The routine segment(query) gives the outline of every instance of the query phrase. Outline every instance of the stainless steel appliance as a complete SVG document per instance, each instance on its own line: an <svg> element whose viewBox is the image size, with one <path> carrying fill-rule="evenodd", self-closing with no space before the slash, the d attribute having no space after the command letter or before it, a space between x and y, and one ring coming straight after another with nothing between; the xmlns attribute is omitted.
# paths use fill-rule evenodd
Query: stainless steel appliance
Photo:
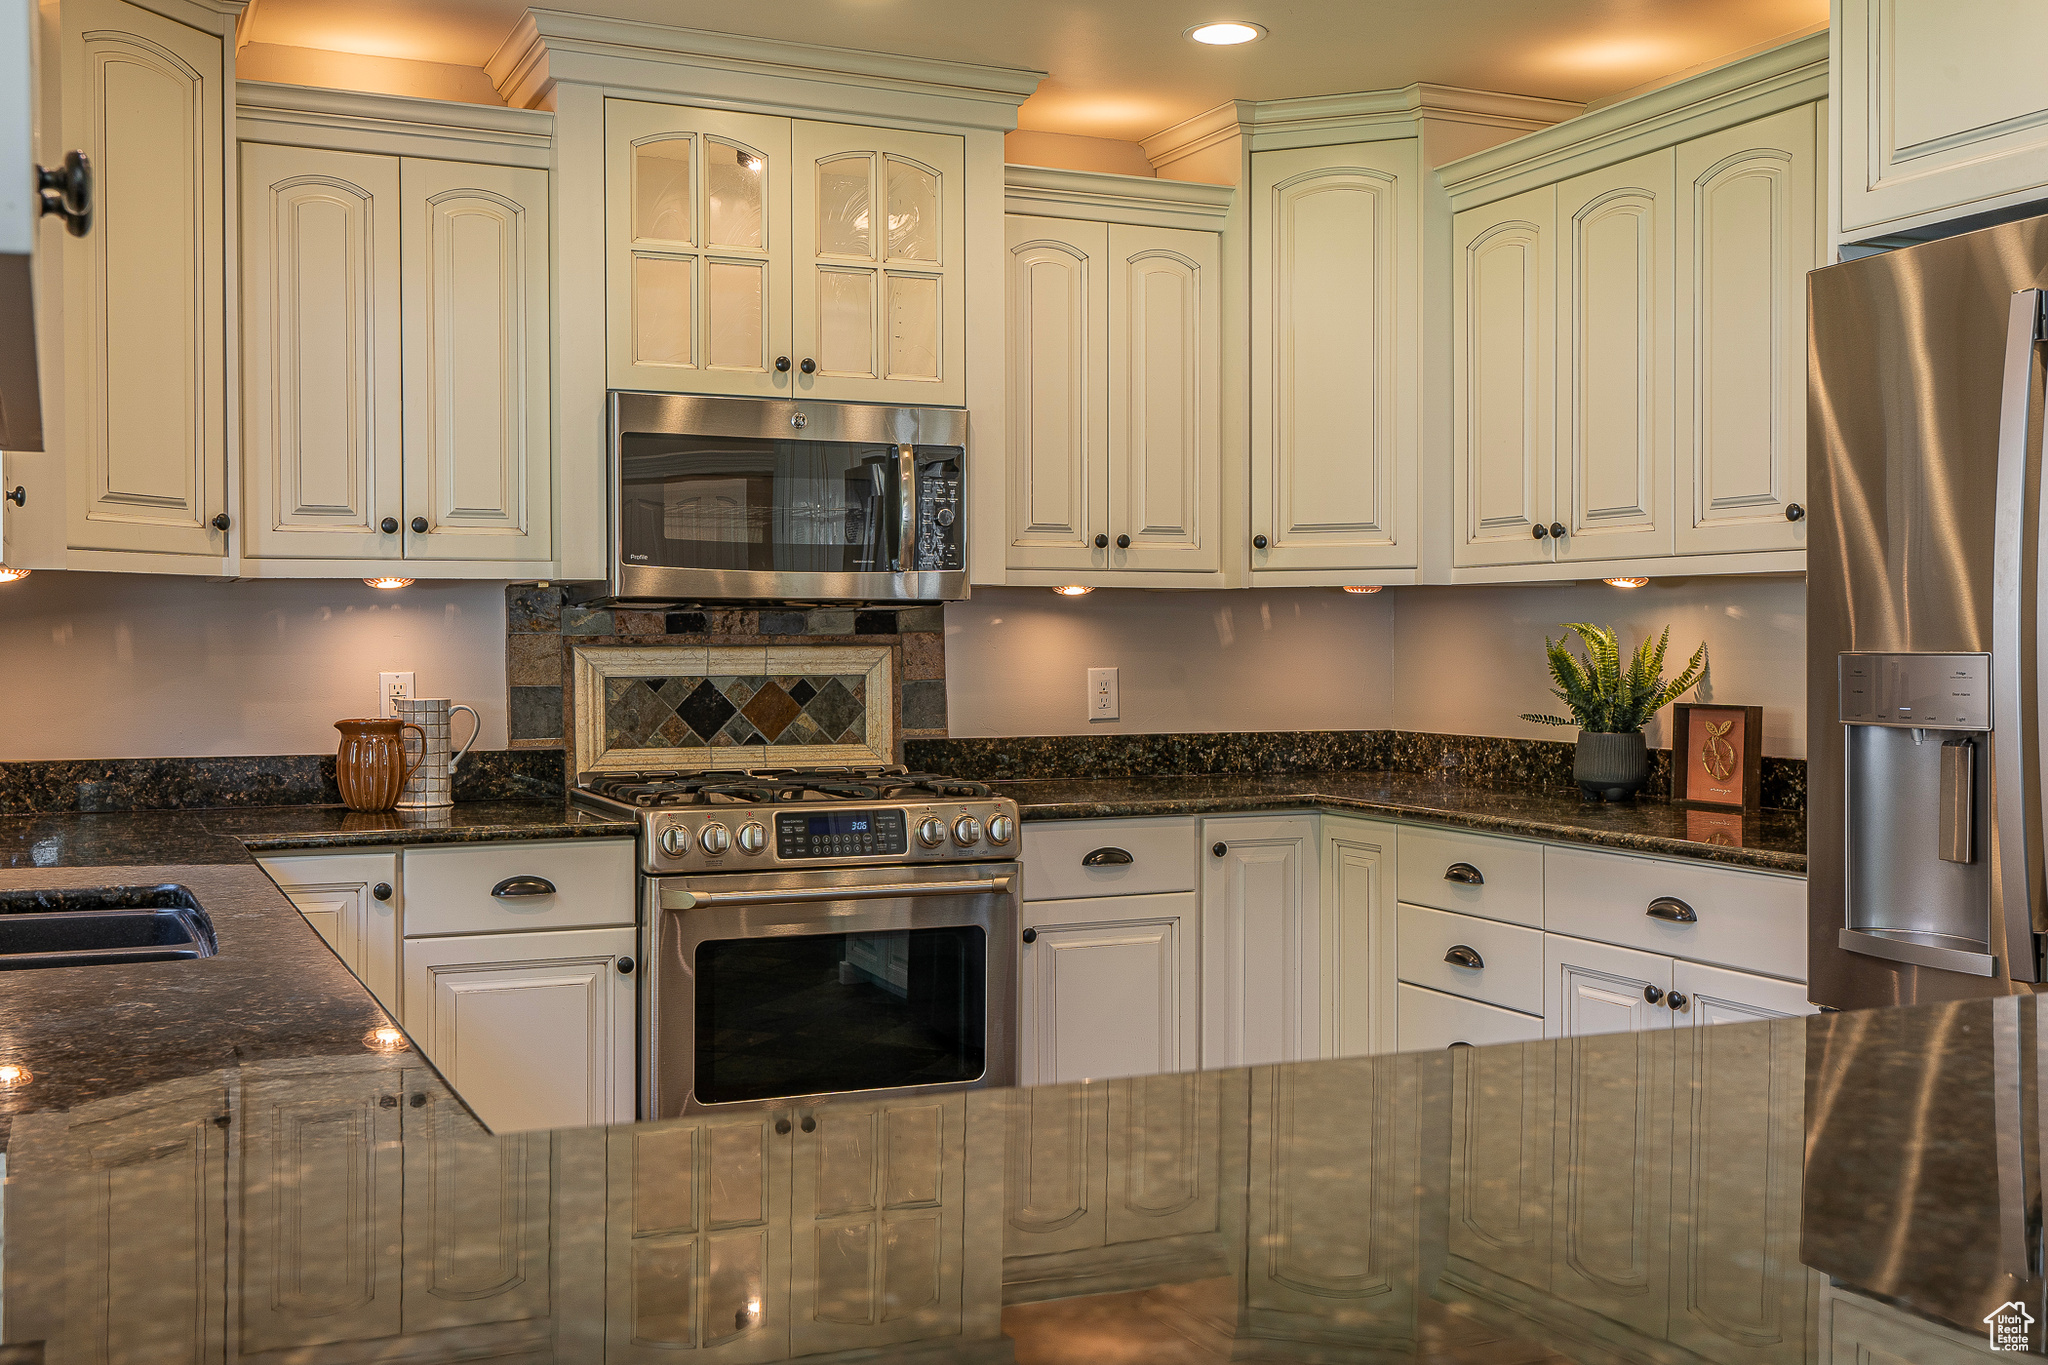
<svg viewBox="0 0 2048 1365"><path fill-rule="evenodd" d="M1834 265L1809 276L1808 440L1809 993L1817 1004L1846 1008L2038 990L2048 906L2043 890L2043 611L2042 424L2048 219L2031 219Z"/></svg>
<svg viewBox="0 0 2048 1365"><path fill-rule="evenodd" d="M1016 806L980 784L886 767L589 774L578 784L578 802L633 814L640 828L642 919L642 1112L648 1118L799 1101L845 1092L934 1093L1015 1082L1014 983L1021 883Z"/></svg>
<svg viewBox="0 0 2048 1365"><path fill-rule="evenodd" d="M612 498L610 565L605 595L615 601L942 601L967 597L965 489L967 416L960 410L614 392L609 403Z"/></svg>

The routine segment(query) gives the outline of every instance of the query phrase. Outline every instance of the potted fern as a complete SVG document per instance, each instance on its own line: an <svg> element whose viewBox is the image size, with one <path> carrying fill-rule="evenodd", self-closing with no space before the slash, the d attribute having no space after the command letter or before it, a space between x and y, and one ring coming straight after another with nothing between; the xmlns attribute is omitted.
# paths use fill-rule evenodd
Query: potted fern
<svg viewBox="0 0 2048 1365"><path fill-rule="evenodd" d="M1567 623L1566 629L1577 635L1586 655L1584 663L1568 649L1569 635L1553 641L1546 636L1546 654L1550 672L1557 685L1553 691L1571 713L1567 716L1525 713L1521 719L1540 724L1580 727L1572 774L1587 800L1621 801L1632 797L1645 782L1649 768L1643 728L1656 712L1694 686L1705 673L1707 650L1703 642L1680 675L1667 681L1662 675L1670 628L1654 644L1647 639L1626 660L1614 629L1582 623Z"/></svg>

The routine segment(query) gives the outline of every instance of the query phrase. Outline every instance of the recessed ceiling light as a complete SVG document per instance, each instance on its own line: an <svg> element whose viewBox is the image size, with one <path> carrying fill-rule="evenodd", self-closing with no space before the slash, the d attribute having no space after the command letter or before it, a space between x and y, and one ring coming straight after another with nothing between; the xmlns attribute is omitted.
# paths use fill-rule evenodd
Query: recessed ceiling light
<svg viewBox="0 0 2048 1365"><path fill-rule="evenodd" d="M1263 26L1239 21L1226 21L1198 25L1185 30L1184 36L1193 41L1208 45L1235 45L1249 43L1266 36L1267 31Z"/></svg>

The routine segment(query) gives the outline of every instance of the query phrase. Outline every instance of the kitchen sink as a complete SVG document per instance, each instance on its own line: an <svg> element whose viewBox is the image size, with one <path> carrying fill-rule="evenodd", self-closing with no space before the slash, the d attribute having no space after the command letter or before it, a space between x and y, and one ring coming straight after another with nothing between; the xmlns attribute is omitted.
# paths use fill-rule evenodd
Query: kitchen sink
<svg viewBox="0 0 2048 1365"><path fill-rule="evenodd" d="M174 884L0 891L0 970L183 960L214 956L218 949L211 921L189 888Z"/></svg>

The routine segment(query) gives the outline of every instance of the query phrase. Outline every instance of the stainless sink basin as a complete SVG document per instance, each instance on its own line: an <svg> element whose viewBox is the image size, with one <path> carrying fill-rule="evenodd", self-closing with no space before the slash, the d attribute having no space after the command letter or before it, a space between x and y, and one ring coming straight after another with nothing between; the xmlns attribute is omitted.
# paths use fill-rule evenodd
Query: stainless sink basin
<svg viewBox="0 0 2048 1365"><path fill-rule="evenodd" d="M218 947L211 922L190 889L176 884L14 891L0 891L0 970L181 960L215 956Z"/></svg>

